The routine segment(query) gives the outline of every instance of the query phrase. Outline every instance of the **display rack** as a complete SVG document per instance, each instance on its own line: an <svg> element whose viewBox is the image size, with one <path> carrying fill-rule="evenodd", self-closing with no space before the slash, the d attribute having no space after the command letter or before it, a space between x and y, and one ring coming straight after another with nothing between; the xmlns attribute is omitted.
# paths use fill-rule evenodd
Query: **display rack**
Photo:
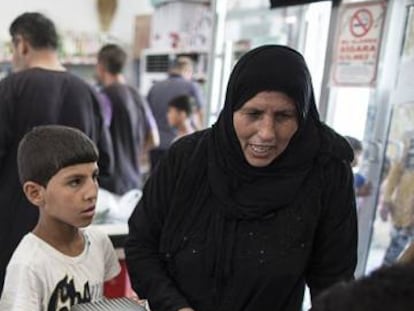
<svg viewBox="0 0 414 311"><path fill-rule="evenodd" d="M61 42L58 49L59 57L63 65L71 72L79 76L86 81L93 84L95 81L94 77L95 73L96 54L102 45L107 42L116 42L116 39L100 33L91 33L66 31L60 33ZM0 40L0 79L1 79L8 75L11 71L12 50L10 41Z"/></svg>

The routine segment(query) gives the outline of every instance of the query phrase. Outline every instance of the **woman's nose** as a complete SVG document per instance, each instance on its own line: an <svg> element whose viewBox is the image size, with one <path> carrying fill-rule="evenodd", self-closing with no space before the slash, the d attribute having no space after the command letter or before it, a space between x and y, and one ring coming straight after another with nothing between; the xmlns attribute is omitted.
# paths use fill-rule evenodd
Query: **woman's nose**
<svg viewBox="0 0 414 311"><path fill-rule="evenodd" d="M264 141L269 141L274 140L276 135L275 130L275 123L272 117L264 117L260 123L259 125L258 134L259 132L259 137Z"/></svg>

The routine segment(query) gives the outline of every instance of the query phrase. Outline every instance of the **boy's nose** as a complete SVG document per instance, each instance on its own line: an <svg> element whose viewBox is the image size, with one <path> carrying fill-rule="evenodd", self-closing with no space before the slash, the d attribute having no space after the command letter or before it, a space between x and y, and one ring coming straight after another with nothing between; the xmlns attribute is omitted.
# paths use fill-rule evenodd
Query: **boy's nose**
<svg viewBox="0 0 414 311"><path fill-rule="evenodd" d="M88 181L87 188L85 191L85 197L84 195L85 200L94 201L97 199L98 188L98 184L96 180L93 179Z"/></svg>

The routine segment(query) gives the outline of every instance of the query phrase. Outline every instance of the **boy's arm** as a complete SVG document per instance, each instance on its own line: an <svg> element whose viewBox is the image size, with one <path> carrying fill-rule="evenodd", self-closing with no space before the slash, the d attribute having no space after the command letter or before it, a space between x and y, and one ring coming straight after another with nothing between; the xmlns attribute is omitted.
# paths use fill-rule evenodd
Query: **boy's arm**
<svg viewBox="0 0 414 311"><path fill-rule="evenodd" d="M104 281L108 281L114 278L120 273L121 269L115 250L109 238L106 234L102 233L104 237L103 240L104 257L105 269Z"/></svg>
<svg viewBox="0 0 414 311"><path fill-rule="evenodd" d="M33 269L27 265L18 263L16 264L10 263L7 270L4 286L0 302L0 310L16 311L25 310L38 311L43 310L42 303L42 296L41 291L43 287L40 279Z"/></svg>

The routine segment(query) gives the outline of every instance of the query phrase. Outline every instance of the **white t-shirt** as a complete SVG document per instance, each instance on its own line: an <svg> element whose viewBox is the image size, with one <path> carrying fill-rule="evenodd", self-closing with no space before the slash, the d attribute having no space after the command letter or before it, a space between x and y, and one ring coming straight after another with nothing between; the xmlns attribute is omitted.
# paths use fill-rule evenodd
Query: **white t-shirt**
<svg viewBox="0 0 414 311"><path fill-rule="evenodd" d="M114 249L107 235L95 228L87 228L82 230L85 240L85 249L79 256L71 257L63 254L41 239L31 233L27 234L22 240L16 249L7 268L3 292L0 302L0 310L17 311L62 311L70 310L72 305L79 303L100 300L103 296L103 282L113 278L120 273L120 266Z"/></svg>

